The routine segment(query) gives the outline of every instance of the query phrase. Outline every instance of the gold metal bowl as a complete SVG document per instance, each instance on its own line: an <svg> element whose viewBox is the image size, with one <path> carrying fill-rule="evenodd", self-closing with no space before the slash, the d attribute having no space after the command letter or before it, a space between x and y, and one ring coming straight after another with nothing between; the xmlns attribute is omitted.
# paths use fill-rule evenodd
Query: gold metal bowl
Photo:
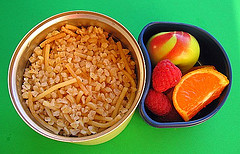
<svg viewBox="0 0 240 154"><path fill-rule="evenodd" d="M37 25L31 30L27 33L18 45L13 55L9 66L8 79L8 83L10 96L13 104L16 110L25 123L33 129L33 130L46 137L54 140L66 142L70 142L82 144L99 144L107 141L111 139L117 135L126 127L130 120L141 98L143 91L145 87L146 77L146 70L144 58L138 44L132 35L125 27L115 20L105 15L93 12L85 11L72 11L55 15L45 20ZM21 92L21 87L23 80L23 73L26 66L28 60L33 51L33 49L43 41L46 35L54 30L58 29L65 24L72 24L78 26L89 26L91 25L100 27L111 34L122 42L123 46L129 49L134 60L136 64L137 82L137 90L135 99L131 107L121 120L112 126L101 132L96 134L84 137L68 137L57 135L52 132L48 129L41 125L38 121L34 119L22 97Z"/></svg>

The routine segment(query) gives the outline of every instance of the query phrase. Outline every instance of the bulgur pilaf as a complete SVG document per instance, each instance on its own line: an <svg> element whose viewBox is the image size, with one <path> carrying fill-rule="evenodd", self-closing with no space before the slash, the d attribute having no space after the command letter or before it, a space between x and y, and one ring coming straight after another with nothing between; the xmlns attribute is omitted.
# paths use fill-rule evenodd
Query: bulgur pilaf
<svg viewBox="0 0 240 154"><path fill-rule="evenodd" d="M129 49L123 49L121 42L115 42L113 38L105 31L102 28L94 26L82 27L66 24L59 29L48 34L43 42L35 48L29 59L30 64L25 68L22 87L22 96L25 100L33 116L44 126L51 130L56 134L67 136L76 136L80 137L98 133L113 125L121 119L131 106L135 97L136 85L135 62L132 60Z"/></svg>

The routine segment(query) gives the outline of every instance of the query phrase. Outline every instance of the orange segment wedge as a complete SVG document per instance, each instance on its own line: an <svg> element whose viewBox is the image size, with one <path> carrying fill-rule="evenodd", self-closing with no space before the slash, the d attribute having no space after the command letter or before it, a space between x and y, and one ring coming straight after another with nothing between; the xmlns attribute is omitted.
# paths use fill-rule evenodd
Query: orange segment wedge
<svg viewBox="0 0 240 154"><path fill-rule="evenodd" d="M191 69L184 73L182 74L184 75L192 71L199 69L205 68L217 70L216 69L213 65L203 65L201 66L195 66L191 68Z"/></svg>
<svg viewBox="0 0 240 154"><path fill-rule="evenodd" d="M229 81L226 76L215 70L211 68L201 68L190 72L183 76L179 83L175 86L172 97L174 106L178 112L182 117L185 121L188 121L193 117L202 109L210 103L215 99L219 97L223 90L229 83Z"/></svg>

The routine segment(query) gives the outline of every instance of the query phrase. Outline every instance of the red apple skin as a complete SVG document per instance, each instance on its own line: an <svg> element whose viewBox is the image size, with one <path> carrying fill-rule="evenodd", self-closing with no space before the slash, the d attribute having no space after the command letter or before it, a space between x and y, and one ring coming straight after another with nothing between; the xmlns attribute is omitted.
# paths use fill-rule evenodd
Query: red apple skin
<svg viewBox="0 0 240 154"><path fill-rule="evenodd" d="M150 38L147 44L147 48L151 61L154 67L159 61L160 61L164 59L169 59L169 60L180 68L182 72L186 72L194 66L198 60L200 53L200 48L198 43L196 39L190 34L186 32L178 31L174 31L172 32L162 32L155 35Z"/></svg>

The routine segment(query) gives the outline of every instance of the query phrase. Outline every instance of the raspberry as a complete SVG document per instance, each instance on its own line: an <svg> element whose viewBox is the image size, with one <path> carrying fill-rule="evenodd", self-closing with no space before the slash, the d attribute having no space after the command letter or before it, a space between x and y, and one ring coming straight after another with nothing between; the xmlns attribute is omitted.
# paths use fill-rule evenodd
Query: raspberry
<svg viewBox="0 0 240 154"><path fill-rule="evenodd" d="M176 110L175 109L174 107L168 114L160 117L158 117L158 120L162 122L178 122L183 121L183 120Z"/></svg>
<svg viewBox="0 0 240 154"><path fill-rule="evenodd" d="M166 59L161 61L155 66L155 67L152 74L152 84L154 89L159 92L163 92L175 86L180 80L182 75L181 70L170 61L171 60Z"/></svg>
<svg viewBox="0 0 240 154"><path fill-rule="evenodd" d="M167 96L162 93L160 93L152 89L150 89L147 96L145 100L145 104L150 111L156 115L161 116L167 115L172 109L172 105L170 101Z"/></svg>

